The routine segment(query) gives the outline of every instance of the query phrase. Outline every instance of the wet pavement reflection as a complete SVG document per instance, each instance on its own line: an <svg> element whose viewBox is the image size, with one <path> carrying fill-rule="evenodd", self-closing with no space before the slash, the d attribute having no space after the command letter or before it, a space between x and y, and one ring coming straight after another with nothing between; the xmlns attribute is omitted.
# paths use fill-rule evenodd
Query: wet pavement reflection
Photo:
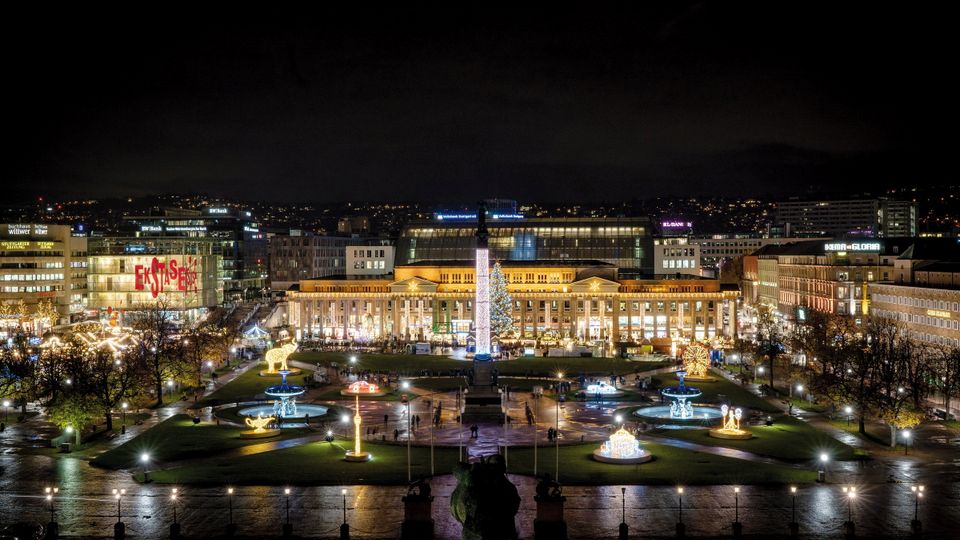
<svg viewBox="0 0 960 540"><path fill-rule="evenodd" d="M55 511L64 537L108 537L117 518L116 505L110 490L124 488L127 494L121 501L121 517L131 538L164 538L173 515L169 497L172 486L135 484L126 473L97 469L80 459L30 455L0 456L0 524L21 521L47 522L50 514L42 493L46 485L58 485L61 491L55 502ZM860 538L907 536L915 502L908 483L858 484L858 495L851 508ZM347 486L347 513L353 538L398 538L405 487ZM620 486L566 487L566 516L571 538L616 538L622 503ZM910 478L928 486L919 512L927 538L956 538L953 534L960 526L960 475L955 466L943 465L921 473L913 468ZM674 487L626 486L626 518L632 537L672 536L677 517L677 493ZM290 496L290 514L296 535L315 538L336 537L342 518L340 486L321 487L293 487ZM729 536L735 512L733 486L686 486L683 496L683 518L690 536ZM253 538L279 537L285 517L285 498L282 487L243 487L237 487L233 499L233 516L241 535ZM843 522L847 519L847 502L838 484L802 486L797 493L797 519L806 538L834 538L841 535ZM745 535L763 536L786 535L792 500L786 487L743 486L739 498L739 512ZM185 535L193 539L219 536L229 520L226 489L188 487L181 487L177 513ZM449 513L449 497L455 486L454 478L445 475L432 481L435 499L433 512L438 538L460 538L460 526ZM524 499L516 522L522 538L532 538L535 513L534 482L526 477L512 477Z"/></svg>

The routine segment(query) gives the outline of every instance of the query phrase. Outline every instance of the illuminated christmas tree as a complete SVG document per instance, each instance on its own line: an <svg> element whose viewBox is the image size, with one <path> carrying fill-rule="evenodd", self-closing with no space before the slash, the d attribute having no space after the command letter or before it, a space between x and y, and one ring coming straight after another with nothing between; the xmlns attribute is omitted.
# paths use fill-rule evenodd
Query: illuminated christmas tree
<svg viewBox="0 0 960 540"><path fill-rule="evenodd" d="M512 314L513 301L508 291L507 282L498 261L494 266L490 275L490 318L491 334L495 336L502 335L514 330Z"/></svg>

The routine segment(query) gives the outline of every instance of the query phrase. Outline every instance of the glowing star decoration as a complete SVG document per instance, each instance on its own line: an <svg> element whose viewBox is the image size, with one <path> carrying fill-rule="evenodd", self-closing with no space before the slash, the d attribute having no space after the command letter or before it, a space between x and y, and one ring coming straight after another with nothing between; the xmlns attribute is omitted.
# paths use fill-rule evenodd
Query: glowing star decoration
<svg viewBox="0 0 960 540"><path fill-rule="evenodd" d="M710 364L709 357L709 352L706 348L699 345L691 345L684 351L683 355L684 369L687 373L687 377L692 379L699 378L706 378Z"/></svg>
<svg viewBox="0 0 960 540"><path fill-rule="evenodd" d="M599 281L595 281L591 283L589 287L591 292L596 292L600 290L600 283Z"/></svg>
<svg viewBox="0 0 960 540"><path fill-rule="evenodd" d="M300 371L288 369L287 360L288 356L297 350L297 343L288 343L281 347L268 350L265 355L265 359L267 364L267 369L262 373L269 374L277 374L281 371L287 371L293 373ZM279 369L277 366L279 363Z"/></svg>
<svg viewBox="0 0 960 540"><path fill-rule="evenodd" d="M412 292L416 292L418 289L418 283L414 281L412 281L408 283L408 291Z"/></svg>
<svg viewBox="0 0 960 540"><path fill-rule="evenodd" d="M594 451L593 455L595 460L610 463L634 464L648 461L653 458L651 454L640 448L640 443L629 431L622 427L611 435L607 441L603 442L600 448Z"/></svg>
<svg viewBox="0 0 960 540"><path fill-rule="evenodd" d="M261 412L256 418L248 417L245 418L245 422L248 427L252 428L254 433L260 434L267 432L266 427L273 421L273 417L263 417Z"/></svg>
<svg viewBox="0 0 960 540"><path fill-rule="evenodd" d="M742 416L742 409L739 408L733 409L724 404L721 408L722 422L721 427L711 429L709 435L716 438L737 439L747 439L752 438L753 434L749 431L741 429L740 424Z"/></svg>

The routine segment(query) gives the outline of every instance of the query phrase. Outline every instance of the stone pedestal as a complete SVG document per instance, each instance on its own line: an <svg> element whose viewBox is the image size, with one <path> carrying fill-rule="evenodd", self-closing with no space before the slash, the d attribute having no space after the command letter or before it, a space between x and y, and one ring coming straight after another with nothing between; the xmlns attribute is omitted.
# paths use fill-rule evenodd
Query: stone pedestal
<svg viewBox="0 0 960 540"><path fill-rule="evenodd" d="M791 522L789 525L790 537L793 538L798 538L799 536L799 523L795 522Z"/></svg>
<svg viewBox="0 0 960 540"><path fill-rule="evenodd" d="M564 518L564 507L565 497L545 497L535 496L535 500L537 504L537 512L534 524L534 536L535 540L567 540L567 527Z"/></svg>
<svg viewBox="0 0 960 540"><path fill-rule="evenodd" d="M737 522L733 522L732 527L732 533L734 538L742 538L742 523L738 521Z"/></svg>
<svg viewBox="0 0 960 540"><path fill-rule="evenodd" d="M676 525L675 530L676 538L685 538L685 524L679 521Z"/></svg>
<svg viewBox="0 0 960 540"><path fill-rule="evenodd" d="M407 495L402 498L404 505L404 519L401 526L401 540L434 539L434 521L432 517L432 508L433 496Z"/></svg>
<svg viewBox="0 0 960 540"><path fill-rule="evenodd" d="M618 540L629 540L629 526L625 523L620 523L618 530Z"/></svg>
<svg viewBox="0 0 960 540"><path fill-rule="evenodd" d="M285 523L282 528L282 537L285 538L292 538L293 536L293 529L292 524L288 523Z"/></svg>
<svg viewBox="0 0 960 540"><path fill-rule="evenodd" d="M234 523L229 523L226 527L226 531L225 536L229 538L232 538L236 536L237 529L237 525Z"/></svg>
<svg viewBox="0 0 960 540"><path fill-rule="evenodd" d="M844 538L850 540L854 539L856 537L855 530L855 525L853 521L846 521L843 526L844 532Z"/></svg>
<svg viewBox="0 0 960 540"><path fill-rule="evenodd" d="M117 522L114 526L114 540L123 540L125 537L125 524L122 522Z"/></svg>
<svg viewBox="0 0 960 540"><path fill-rule="evenodd" d="M44 540L55 540L59 538L59 524L54 521L50 521L46 526Z"/></svg>
<svg viewBox="0 0 960 540"><path fill-rule="evenodd" d="M342 523L339 529L339 540L350 540L350 528L348 523Z"/></svg>
<svg viewBox="0 0 960 540"><path fill-rule="evenodd" d="M170 536L171 540L179 540L181 537L181 527L179 523L172 523L169 528Z"/></svg>
<svg viewBox="0 0 960 540"><path fill-rule="evenodd" d="M914 537L920 538L922 534L922 525L921 521L917 519L913 519L911 522L911 531Z"/></svg>

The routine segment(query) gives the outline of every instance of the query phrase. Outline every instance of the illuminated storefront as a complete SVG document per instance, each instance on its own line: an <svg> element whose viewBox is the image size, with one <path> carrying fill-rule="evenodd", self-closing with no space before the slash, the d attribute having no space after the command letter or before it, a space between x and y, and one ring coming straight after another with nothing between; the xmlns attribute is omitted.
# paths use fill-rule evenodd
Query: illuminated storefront
<svg viewBox="0 0 960 540"><path fill-rule="evenodd" d="M220 278L220 255L216 253L216 242L207 239L167 238L103 238L90 240L88 282L90 307L106 312L131 311L161 303L187 320L193 320L207 309L219 305L224 297Z"/></svg>

